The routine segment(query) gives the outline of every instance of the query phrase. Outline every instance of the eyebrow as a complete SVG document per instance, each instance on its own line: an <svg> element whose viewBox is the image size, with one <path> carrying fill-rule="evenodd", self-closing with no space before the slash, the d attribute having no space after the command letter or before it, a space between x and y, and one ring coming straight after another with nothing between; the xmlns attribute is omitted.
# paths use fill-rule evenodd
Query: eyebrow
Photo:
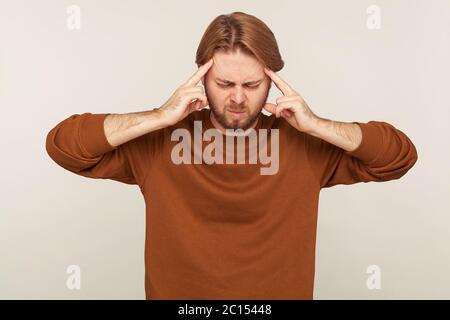
<svg viewBox="0 0 450 320"><path fill-rule="evenodd" d="M256 84L261 82L265 79L258 79L260 80L249 81L243 84ZM234 82L228 80L217 78L216 81L220 81L221 82L230 84L234 84Z"/></svg>

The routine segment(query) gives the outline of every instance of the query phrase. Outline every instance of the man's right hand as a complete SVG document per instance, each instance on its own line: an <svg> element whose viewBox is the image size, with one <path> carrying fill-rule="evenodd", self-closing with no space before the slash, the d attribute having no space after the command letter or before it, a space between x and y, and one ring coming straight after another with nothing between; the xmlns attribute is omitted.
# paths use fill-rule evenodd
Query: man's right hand
<svg viewBox="0 0 450 320"><path fill-rule="evenodd" d="M200 110L208 105L209 103L204 92L204 88L198 84L213 64L213 60L212 58L207 62L199 67L197 71L182 85L178 88L159 110L164 122L168 126L175 124L183 119L194 111Z"/></svg>

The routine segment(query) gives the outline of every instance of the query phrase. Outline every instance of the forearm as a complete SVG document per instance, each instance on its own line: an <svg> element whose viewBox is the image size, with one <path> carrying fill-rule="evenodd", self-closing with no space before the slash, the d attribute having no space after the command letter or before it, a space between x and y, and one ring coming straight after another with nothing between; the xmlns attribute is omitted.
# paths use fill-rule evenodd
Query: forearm
<svg viewBox="0 0 450 320"><path fill-rule="evenodd" d="M361 129L358 124L354 123L340 122L322 118L317 118L316 124L312 130L307 133L324 140L343 149L347 151L352 151L356 149L360 144L362 140L362 133Z"/></svg>
<svg viewBox="0 0 450 320"><path fill-rule="evenodd" d="M117 146L150 132L163 128L166 126L162 119L160 109L156 108L148 111L120 114L111 114L106 117L104 121L104 129L107 140L113 146Z"/></svg>

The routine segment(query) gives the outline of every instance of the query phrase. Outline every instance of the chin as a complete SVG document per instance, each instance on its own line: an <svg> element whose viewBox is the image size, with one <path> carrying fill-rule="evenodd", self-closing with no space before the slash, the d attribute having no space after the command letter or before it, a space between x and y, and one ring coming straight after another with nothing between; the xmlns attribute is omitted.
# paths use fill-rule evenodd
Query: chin
<svg viewBox="0 0 450 320"><path fill-rule="evenodd" d="M246 130L249 128L249 124L245 122L242 123L232 124L228 127L231 129L235 129L233 130L240 129L241 129L245 131Z"/></svg>

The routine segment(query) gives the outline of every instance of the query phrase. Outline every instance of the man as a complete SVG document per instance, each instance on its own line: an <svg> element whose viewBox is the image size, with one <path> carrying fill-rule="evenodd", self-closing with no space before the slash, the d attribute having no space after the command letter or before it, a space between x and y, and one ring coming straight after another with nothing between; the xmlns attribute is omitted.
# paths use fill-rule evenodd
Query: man
<svg viewBox="0 0 450 320"><path fill-rule="evenodd" d="M274 36L267 26L256 17L240 12L218 16L206 30L197 51L198 70L161 106L148 111L125 114L75 114L61 122L48 133L46 147L51 158L64 168L84 177L110 179L139 186L146 202L145 286L147 299L313 299L313 290L318 199L320 190L339 184L388 181L402 177L417 161L417 153L413 144L405 134L390 124L379 121L345 123L322 118L316 115L298 93L276 73L283 65ZM257 138L258 155L264 155L260 148L269 147L271 156L277 156L277 169L269 174L260 174L261 161L240 163L223 161L205 162L197 156L204 156L210 144L223 141L209 154L217 159L235 155L235 148L223 150L231 133ZM266 102L272 81L283 95L274 104ZM216 132L213 139L204 139L211 129ZM244 151L249 151L250 139L246 139ZM261 112L264 107L272 115L268 116ZM188 140L180 141L185 133L189 134Z"/></svg>

